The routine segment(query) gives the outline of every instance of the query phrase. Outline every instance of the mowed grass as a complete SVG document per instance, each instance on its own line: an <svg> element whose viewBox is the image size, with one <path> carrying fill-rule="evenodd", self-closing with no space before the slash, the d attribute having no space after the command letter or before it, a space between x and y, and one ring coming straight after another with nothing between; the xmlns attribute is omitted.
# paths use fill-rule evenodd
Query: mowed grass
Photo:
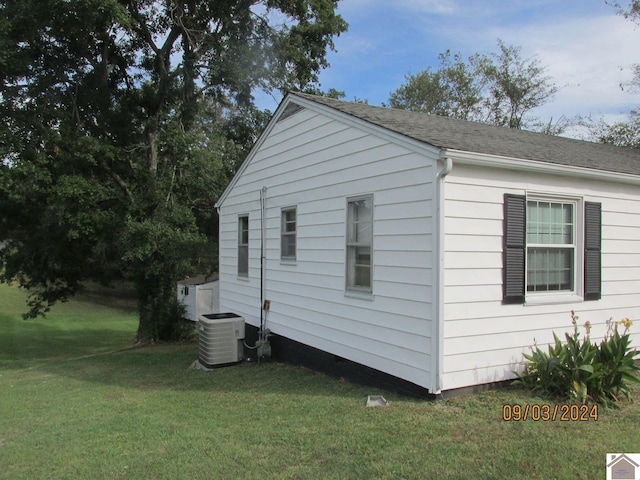
<svg viewBox="0 0 640 480"><path fill-rule="evenodd" d="M626 401L618 410L600 410L597 422L532 421L508 422L502 420L502 404L546 403L520 390L509 389L433 402L357 385L294 366L271 362L251 363L205 372L189 368L197 356L197 343L128 348L136 330L136 311L130 300L113 292L92 292L54 309L45 320L22 321L24 293L0 284L0 479L326 479L533 478L576 479L605 478L606 453L640 453L640 406ZM367 394L383 394L391 402L387 408L365 408ZM640 402L640 389L634 386L635 399Z"/></svg>

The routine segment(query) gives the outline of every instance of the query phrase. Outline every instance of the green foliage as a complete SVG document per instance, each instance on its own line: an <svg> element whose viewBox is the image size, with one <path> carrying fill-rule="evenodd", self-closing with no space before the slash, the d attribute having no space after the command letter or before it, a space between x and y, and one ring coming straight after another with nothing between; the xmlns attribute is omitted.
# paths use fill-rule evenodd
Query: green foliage
<svg viewBox="0 0 640 480"><path fill-rule="evenodd" d="M627 120L609 124L602 118L596 121L590 118L583 119L583 125L587 127L590 139L593 141L634 148L640 148L640 106L631 111ZM606 3L614 7L619 15L621 15L626 19L640 25L640 0L632 0L623 2L615 0L606 0ZM634 64L630 67L633 73L630 81L621 83L620 87L630 93L636 93L640 92L640 64Z"/></svg>
<svg viewBox="0 0 640 480"><path fill-rule="evenodd" d="M617 122L609 125L603 118L596 120L589 118L583 118L582 123L588 130L591 141L632 148L640 149L640 110L637 109L632 111L626 121ZM640 85L640 73L637 81Z"/></svg>
<svg viewBox="0 0 640 480"><path fill-rule="evenodd" d="M544 104L551 99L558 89L552 82L550 77L546 75L546 67L541 64L538 58L522 59L521 54L521 47L510 46L498 40L499 52L491 54L491 58L485 56L475 60L479 71L488 87L484 101L484 111L487 116L486 121L493 124L518 129L523 128L526 123L524 116L533 109Z"/></svg>
<svg viewBox="0 0 640 480"><path fill-rule="evenodd" d="M626 18L636 23L640 24L640 0L629 0L622 2L615 0L606 0L606 3L611 5L617 10L618 14L622 15ZM623 4L628 2L628 6L623 6Z"/></svg>
<svg viewBox="0 0 640 480"><path fill-rule="evenodd" d="M589 337L591 326L589 322L585 323L586 336L581 339L577 323L578 317L572 310L571 314L573 327L573 334L565 333L565 343L554 333L554 341L545 351L536 345L532 349L532 354L523 354L526 360L523 372L515 372L518 377L514 384L523 386L535 393L582 402L590 401L608 404L619 401L622 395L630 400L631 392L627 381L640 382L636 374L640 369L635 363L634 359L640 352L631 349L630 336L628 332L631 323L627 318L615 323L610 319L607 323L608 329L600 344L593 343ZM619 325L624 328L621 335L618 329Z"/></svg>
<svg viewBox="0 0 640 480"><path fill-rule="evenodd" d="M472 65L464 62L460 54L451 55L451 51L439 54L440 68L435 71L429 69L414 75L410 74L405 77L406 83L391 94L389 101L389 107L423 112L462 119L473 119L480 114L482 82L481 78L474 69Z"/></svg>
<svg viewBox="0 0 640 480"><path fill-rule="evenodd" d="M540 128L538 120L527 116L531 110L544 104L551 99L558 89L546 72L546 67L541 64L539 58L522 58L520 47L506 45L502 40L498 40L499 51L489 55L475 54L464 61L460 54L452 55L449 50L439 55L440 67L434 71L429 69L414 75L405 76L406 83L390 94L389 104L391 107L417 111L519 129L524 128ZM544 128L545 132L558 133L569 125L562 124L552 129Z"/></svg>
<svg viewBox="0 0 640 480"><path fill-rule="evenodd" d="M158 340L170 342L188 340L193 338L195 333L195 322L185 318L185 307L174 298L165 298L160 296L155 299L158 303L153 306L153 311L154 319L146 325L143 338L150 340ZM139 337L140 335L140 325L139 327Z"/></svg>
<svg viewBox="0 0 640 480"><path fill-rule="evenodd" d="M70 298L87 279L106 284L125 277L135 281L140 313L139 341L166 337L161 318L170 316L176 281L187 274L209 273L216 268L217 218L213 206L266 123L270 112L260 112L253 104L252 92L312 88L321 69L327 66L326 51L333 48L333 37L347 29L334 0L191 1L179 2L96 0L50 0L45 8L36 0L0 1L0 145L0 281L19 283L31 292L28 318L46 313L54 303Z"/></svg>

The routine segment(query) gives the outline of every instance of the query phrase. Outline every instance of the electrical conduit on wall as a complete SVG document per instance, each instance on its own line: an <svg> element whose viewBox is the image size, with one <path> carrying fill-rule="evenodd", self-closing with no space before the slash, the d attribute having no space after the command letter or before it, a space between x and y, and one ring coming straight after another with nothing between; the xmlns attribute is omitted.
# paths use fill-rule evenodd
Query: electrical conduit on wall
<svg viewBox="0 0 640 480"><path fill-rule="evenodd" d="M261 224L260 247L260 327L260 340L266 340L265 330L266 314L264 307L266 284L266 243L265 239L266 231L266 218L265 220L266 203L267 187L263 186L260 191L260 220Z"/></svg>

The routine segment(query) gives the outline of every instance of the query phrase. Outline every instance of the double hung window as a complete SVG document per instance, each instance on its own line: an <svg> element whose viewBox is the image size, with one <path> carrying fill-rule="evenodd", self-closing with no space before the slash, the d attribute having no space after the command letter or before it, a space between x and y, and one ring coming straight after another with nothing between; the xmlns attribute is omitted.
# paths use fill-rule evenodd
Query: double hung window
<svg viewBox="0 0 640 480"><path fill-rule="evenodd" d="M574 291L575 287L576 225L575 220L576 202L557 202L542 200L527 200L526 228L527 254L527 292Z"/></svg>
<svg viewBox="0 0 640 480"><path fill-rule="evenodd" d="M292 208L287 208L282 210L281 215L281 260L288 261L296 261L296 245L297 223L296 207Z"/></svg>
<svg viewBox="0 0 640 480"><path fill-rule="evenodd" d="M248 277L249 271L249 219L248 215L243 215L238 217L238 276L243 277Z"/></svg>
<svg viewBox="0 0 640 480"><path fill-rule="evenodd" d="M348 291L352 291L368 293L372 292L372 255L373 233L373 195L367 195L359 197L349 198L347 202L347 222L346 261L347 265L346 280L346 287Z"/></svg>

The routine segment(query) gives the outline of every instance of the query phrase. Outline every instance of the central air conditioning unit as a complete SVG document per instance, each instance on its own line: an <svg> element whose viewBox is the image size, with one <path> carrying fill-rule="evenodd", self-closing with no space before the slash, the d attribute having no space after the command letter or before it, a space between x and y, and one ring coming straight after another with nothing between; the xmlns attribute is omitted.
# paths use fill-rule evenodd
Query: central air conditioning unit
<svg viewBox="0 0 640 480"><path fill-rule="evenodd" d="M237 363L243 360L243 344L245 333L245 322L244 318L233 313L221 313L217 314L206 314L198 316L199 360L201 364L208 368Z"/></svg>

